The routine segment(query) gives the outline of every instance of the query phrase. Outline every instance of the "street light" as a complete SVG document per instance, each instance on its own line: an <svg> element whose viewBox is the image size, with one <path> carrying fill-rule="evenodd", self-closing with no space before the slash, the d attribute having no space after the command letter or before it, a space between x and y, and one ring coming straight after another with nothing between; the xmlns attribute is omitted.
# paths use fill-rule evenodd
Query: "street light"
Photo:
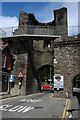
<svg viewBox="0 0 80 120"><path fill-rule="evenodd" d="M50 86L51 84L51 80L52 82L51 77L51 72L52 68L50 66Z"/></svg>

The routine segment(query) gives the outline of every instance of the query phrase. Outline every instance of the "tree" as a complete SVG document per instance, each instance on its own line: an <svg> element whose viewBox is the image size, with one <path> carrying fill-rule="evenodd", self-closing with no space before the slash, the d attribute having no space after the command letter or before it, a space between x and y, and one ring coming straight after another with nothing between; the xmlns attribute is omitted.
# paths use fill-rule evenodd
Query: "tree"
<svg viewBox="0 0 80 120"><path fill-rule="evenodd" d="M53 79L54 72L53 71L52 67L49 66L45 67L41 70L40 75L43 82L45 82L46 79L48 83L48 79L50 79L50 74L51 74L51 78ZM51 67L51 71L50 69ZM51 73L50 73L50 72L51 72Z"/></svg>
<svg viewBox="0 0 80 120"><path fill-rule="evenodd" d="M78 75L74 78L73 82L74 86L79 87L80 87L80 75Z"/></svg>

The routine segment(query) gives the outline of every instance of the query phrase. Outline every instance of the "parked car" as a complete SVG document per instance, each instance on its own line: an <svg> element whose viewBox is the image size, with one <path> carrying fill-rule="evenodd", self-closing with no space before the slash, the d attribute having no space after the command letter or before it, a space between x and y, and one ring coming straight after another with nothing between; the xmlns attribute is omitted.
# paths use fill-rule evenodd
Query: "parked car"
<svg viewBox="0 0 80 120"><path fill-rule="evenodd" d="M53 90L53 86L48 84L42 84L41 86L41 90Z"/></svg>
<svg viewBox="0 0 80 120"><path fill-rule="evenodd" d="M80 96L80 88L76 87L73 87L73 96Z"/></svg>

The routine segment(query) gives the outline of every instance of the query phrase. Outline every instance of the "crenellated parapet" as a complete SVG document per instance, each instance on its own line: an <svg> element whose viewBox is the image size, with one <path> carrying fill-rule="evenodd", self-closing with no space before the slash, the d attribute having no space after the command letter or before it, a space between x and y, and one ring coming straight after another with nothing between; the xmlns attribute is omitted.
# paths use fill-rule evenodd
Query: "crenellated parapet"
<svg viewBox="0 0 80 120"><path fill-rule="evenodd" d="M14 35L23 34L29 34L33 35L31 34L40 35L60 35L64 37L65 35L66 37L68 33L67 28L67 8L63 8L65 7L58 9L59 10L54 10L54 20L51 20L53 21L47 23L43 23L38 21L33 13L29 13L29 14L22 11L20 11L19 20L19 24L18 29L15 30Z"/></svg>

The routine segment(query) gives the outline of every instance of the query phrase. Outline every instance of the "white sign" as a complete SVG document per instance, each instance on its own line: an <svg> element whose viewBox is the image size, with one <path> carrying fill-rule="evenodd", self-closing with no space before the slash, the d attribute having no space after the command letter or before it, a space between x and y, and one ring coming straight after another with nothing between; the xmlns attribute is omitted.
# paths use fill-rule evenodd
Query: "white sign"
<svg viewBox="0 0 80 120"><path fill-rule="evenodd" d="M11 75L10 78L10 82L13 82L13 75Z"/></svg>
<svg viewBox="0 0 80 120"><path fill-rule="evenodd" d="M62 75L56 75L58 74L54 75L54 88L57 88L58 91L61 87L63 90L64 86L64 80Z"/></svg>
<svg viewBox="0 0 80 120"><path fill-rule="evenodd" d="M55 58L54 60L54 64L57 64L57 60Z"/></svg>
<svg viewBox="0 0 80 120"><path fill-rule="evenodd" d="M48 79L48 81L52 81L52 79Z"/></svg>

